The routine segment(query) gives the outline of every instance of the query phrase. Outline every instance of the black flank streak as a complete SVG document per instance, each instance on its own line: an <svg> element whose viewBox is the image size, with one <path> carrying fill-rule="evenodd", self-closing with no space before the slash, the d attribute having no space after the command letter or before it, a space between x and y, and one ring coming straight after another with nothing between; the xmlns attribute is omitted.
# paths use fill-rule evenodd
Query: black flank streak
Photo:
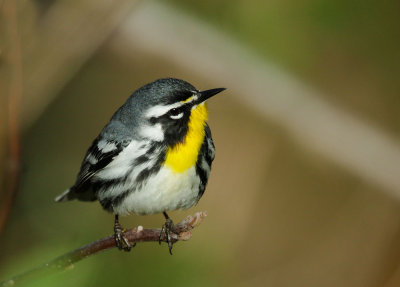
<svg viewBox="0 0 400 287"><path fill-rule="evenodd" d="M142 186L146 183L147 179L152 175L156 174L160 170L161 166L165 159L165 152L161 152L153 166L145 169L139 173L135 180L135 185L130 188L130 189L125 191L119 195L111 199L112 203L112 206L117 206L122 203L131 192L134 192L140 190ZM154 153L157 148L159 148L159 144L154 143L150 149L149 148L148 154L153 153ZM140 157L134 161L136 165L137 161Z"/></svg>
<svg viewBox="0 0 400 287"><path fill-rule="evenodd" d="M134 164L135 165L139 165L144 163L148 161L149 159L150 158L146 155L142 155L135 159Z"/></svg>
<svg viewBox="0 0 400 287"><path fill-rule="evenodd" d="M206 152L204 157L208 165L211 167L212 162L213 160L210 155L210 153Z"/></svg>
<svg viewBox="0 0 400 287"><path fill-rule="evenodd" d="M118 185L122 185L124 184L126 180L128 175L125 175L127 176L121 178L117 178L110 180L103 181L103 180L93 182L92 185L93 189L96 194L96 195L104 191L107 191Z"/></svg>
<svg viewBox="0 0 400 287"><path fill-rule="evenodd" d="M199 187L198 195L199 199L204 194L206 185L208 181L208 178L206 173L197 163L196 167L196 171L200 178L201 183Z"/></svg>
<svg viewBox="0 0 400 287"><path fill-rule="evenodd" d="M207 158L207 156L210 158L210 162L207 161L207 159L206 160L210 168L211 168L211 161L212 161L210 157L209 157L208 146L207 136L206 136L201 147L196 164L196 173L199 175L201 183L199 187L198 196L200 198L201 198L205 191L205 187L206 187L208 181L208 177L207 173L201 166L203 159L204 158Z"/></svg>
<svg viewBox="0 0 400 287"><path fill-rule="evenodd" d="M101 204L103 208L109 212L113 212L112 200L110 198L106 198L101 200L100 199L100 204Z"/></svg>

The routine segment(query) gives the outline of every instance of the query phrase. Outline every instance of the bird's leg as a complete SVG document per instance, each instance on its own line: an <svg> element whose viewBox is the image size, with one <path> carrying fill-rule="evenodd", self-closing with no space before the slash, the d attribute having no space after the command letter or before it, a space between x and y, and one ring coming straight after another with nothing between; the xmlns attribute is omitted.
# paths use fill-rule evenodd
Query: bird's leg
<svg viewBox="0 0 400 287"><path fill-rule="evenodd" d="M172 220L171 220L166 212L163 212L164 218L165 216L166 221L163 225L160 233L159 240L159 244L161 244L161 242L164 238L167 241L170 254L172 255L172 246L173 244L171 239L170 232L173 232L173 229L174 225Z"/></svg>
<svg viewBox="0 0 400 287"><path fill-rule="evenodd" d="M136 244L132 246L131 245L125 235L126 234L124 234L126 230L122 228L122 227L119 222L119 218L117 214L115 215L114 230L114 238L117 246L119 250L130 251L131 247L134 247Z"/></svg>

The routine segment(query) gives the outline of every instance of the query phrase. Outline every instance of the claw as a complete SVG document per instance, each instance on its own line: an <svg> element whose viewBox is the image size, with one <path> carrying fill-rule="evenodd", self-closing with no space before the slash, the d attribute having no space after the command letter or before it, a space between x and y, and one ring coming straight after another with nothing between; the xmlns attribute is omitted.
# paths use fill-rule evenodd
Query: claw
<svg viewBox="0 0 400 287"><path fill-rule="evenodd" d="M130 251L132 247L133 247L137 244L136 243L132 246L129 242L125 235L126 230L122 228L122 227L119 222L118 217L118 215L115 215L114 232L114 238L117 246L119 250Z"/></svg>
<svg viewBox="0 0 400 287"><path fill-rule="evenodd" d="M166 240L168 244L169 252L172 256L172 251L173 243L171 239L171 234L169 233L173 232L173 228L174 226L173 222L168 216L165 212L163 213L166 219L166 221L163 225L160 232L159 240L159 244L161 244L161 241Z"/></svg>

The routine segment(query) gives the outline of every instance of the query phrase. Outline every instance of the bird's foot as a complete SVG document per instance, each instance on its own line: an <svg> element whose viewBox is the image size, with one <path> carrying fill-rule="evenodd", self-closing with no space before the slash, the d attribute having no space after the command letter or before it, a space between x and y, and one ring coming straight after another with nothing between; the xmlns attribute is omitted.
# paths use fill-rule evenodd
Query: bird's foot
<svg viewBox="0 0 400 287"><path fill-rule="evenodd" d="M126 230L121 226L118 220L118 217L116 217L114 227L114 237L116 245L117 246L119 250L123 250L129 252L133 246L134 247L136 244L136 243L133 245L130 244L125 234Z"/></svg>
<svg viewBox="0 0 400 287"><path fill-rule="evenodd" d="M171 236L171 232L174 232L174 226L173 222L170 218L166 218L166 222L163 225L160 234L159 239L159 243L160 245L162 240L163 241L165 240L168 244L169 251L172 256L172 248L173 244Z"/></svg>

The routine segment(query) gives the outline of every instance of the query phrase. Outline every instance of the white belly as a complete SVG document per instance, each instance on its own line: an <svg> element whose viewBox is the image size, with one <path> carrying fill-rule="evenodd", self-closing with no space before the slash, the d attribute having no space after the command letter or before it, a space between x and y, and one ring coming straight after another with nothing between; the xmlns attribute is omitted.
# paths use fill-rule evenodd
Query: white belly
<svg viewBox="0 0 400 287"><path fill-rule="evenodd" d="M118 214L125 215L132 213L141 215L148 214L160 213L165 211L188 208L196 204L198 200L198 193L200 182L200 178L196 174L194 166L181 173L174 172L170 168L163 166L157 174L152 176L143 186L141 189L130 193L119 205L114 207L114 212Z"/></svg>

